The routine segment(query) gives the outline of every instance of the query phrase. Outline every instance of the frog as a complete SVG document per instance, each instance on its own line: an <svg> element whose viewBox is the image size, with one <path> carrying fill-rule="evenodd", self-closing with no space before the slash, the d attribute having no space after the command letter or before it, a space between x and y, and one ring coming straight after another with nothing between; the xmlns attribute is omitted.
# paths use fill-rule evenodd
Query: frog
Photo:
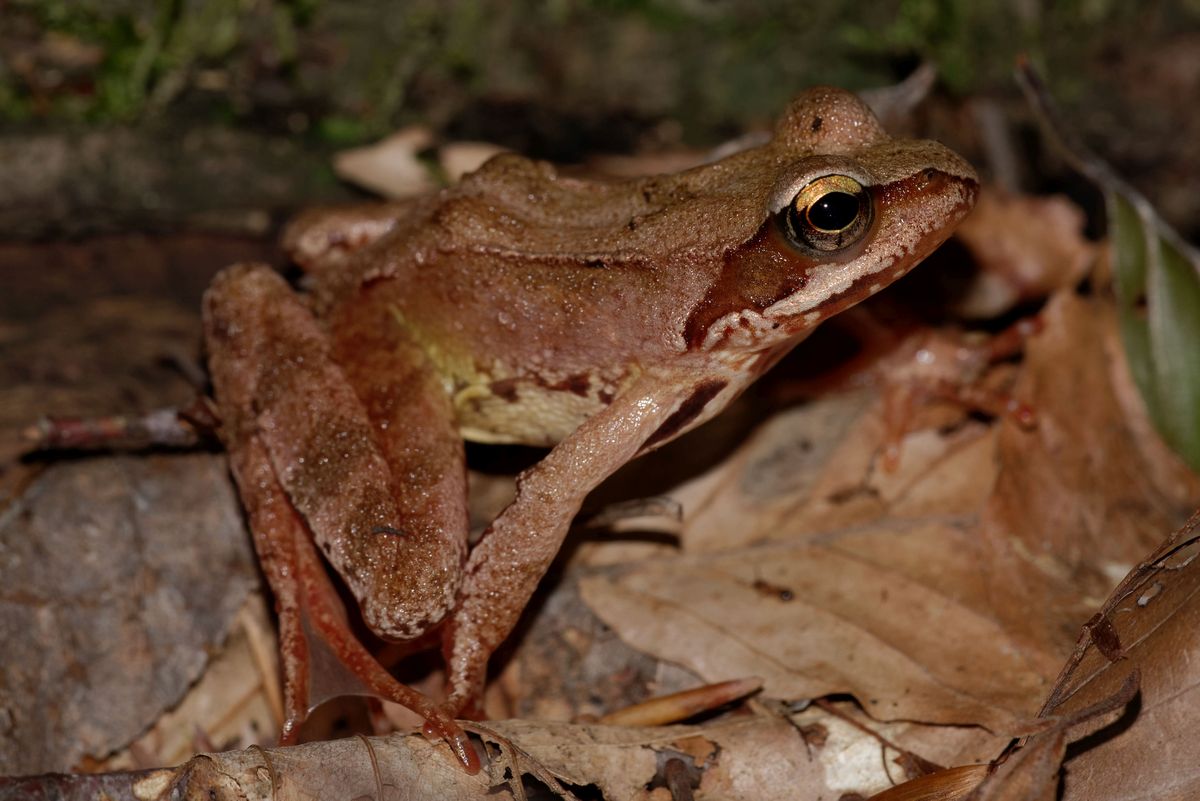
<svg viewBox="0 0 1200 801"><path fill-rule="evenodd" d="M710 420L825 320L871 296L905 274L945 240L976 202L978 177L966 160L936 141L890 138L861 99L842 89L817 86L789 104L766 142L674 174L615 179L576 177L547 163L512 154L497 155L456 184L424 196L367 207L302 214L284 233L284 246L305 276L299 292L267 264L241 263L220 271L204 296L203 321L210 373L224 444L264 573L277 601L285 692L284 739L292 738L308 712L312 662L336 660L368 691L413 709L471 772L480 766L457 718L477 716L491 654L508 638L589 492L625 464ZM550 449L516 479L516 495L470 548L464 441L529 445ZM360 642L325 565L337 574L367 627L380 637L419 650L440 647L447 674L441 702L396 681Z"/></svg>

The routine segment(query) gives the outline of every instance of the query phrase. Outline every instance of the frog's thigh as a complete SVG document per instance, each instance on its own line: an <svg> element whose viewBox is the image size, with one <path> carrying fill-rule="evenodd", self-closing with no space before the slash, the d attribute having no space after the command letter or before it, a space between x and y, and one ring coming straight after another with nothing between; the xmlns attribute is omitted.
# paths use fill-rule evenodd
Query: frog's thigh
<svg viewBox="0 0 1200 801"><path fill-rule="evenodd" d="M232 450L250 433L262 441L276 475L293 507L302 515L316 541L359 602L366 622L380 634L397 639L414 638L439 621L452 605L464 551L465 511L461 522L431 523L425 515L438 501L424 502L413 489L393 494L403 481L424 479L441 488L432 469L417 477L410 460L392 468L376 439L378 431L341 368L334 363L328 337L283 280L265 265L242 265L221 273L205 297L205 325L214 385L224 422L235 429L224 433ZM444 475L461 471L461 458Z"/></svg>
<svg viewBox="0 0 1200 801"><path fill-rule="evenodd" d="M357 303L344 305L331 319L333 358L340 366L370 420L374 442L391 469L390 493L405 520L405 534L455 550L461 560L465 557L469 519L467 505L467 477L463 440L456 426L451 399L422 349L415 345L399 323L386 297L386 287L381 285L375 289L364 289Z"/></svg>

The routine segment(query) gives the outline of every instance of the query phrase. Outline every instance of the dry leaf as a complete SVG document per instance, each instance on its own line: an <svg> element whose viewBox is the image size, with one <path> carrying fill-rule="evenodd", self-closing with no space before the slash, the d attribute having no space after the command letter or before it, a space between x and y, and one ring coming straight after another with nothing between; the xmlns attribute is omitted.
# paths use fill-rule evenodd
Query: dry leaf
<svg viewBox="0 0 1200 801"><path fill-rule="evenodd" d="M1038 413L1038 426L1032 433L1002 426L998 438L996 487L982 518L980 545L987 562L987 590L1004 627L1022 636L1034 651L1064 654L1079 625L1092 615L1114 584L1200 503L1200 480L1151 431L1125 366L1111 307L1063 294L1045 310L1046 330L1031 343L1015 393L1030 398Z"/></svg>
<svg viewBox="0 0 1200 801"><path fill-rule="evenodd" d="M626 642L714 682L754 674L766 679L765 695L794 699L850 692L874 718L981 725L997 732L1019 733L1047 692L1078 627L1116 580L1200 494L1200 481L1157 444L1144 442L1131 432L1117 383L1129 382L1114 357L1112 315L1101 303L1062 294L1044 311L1045 331L1032 340L1015 392L1038 410L1039 426L1033 433L1003 422L986 425L969 421L950 431L924 431L909 436L899 470L890 475L876 466L882 429L876 402L825 399L769 421L732 459L679 493L687 513L682 536L686 555L613 569L582 581L584 599Z"/></svg>
<svg viewBox="0 0 1200 801"><path fill-rule="evenodd" d="M1104 798L1108 801L1131 801L1135 799L1191 799L1200 796L1200 741L1196 714L1200 707L1200 545L1200 515L1130 573L1104 605L1085 635L1095 630L1095 622L1104 621L1110 626L1109 635L1119 644L1120 658L1115 661L1092 635L1081 641L1075 656L1053 691L1044 714L1065 718L1112 695L1134 671L1140 674L1140 694L1129 707L1071 732L1077 741L1065 764L1064 801Z"/></svg>
<svg viewBox="0 0 1200 801"><path fill-rule="evenodd" d="M970 319L993 319L1006 313L1018 304L1045 297L1057 290L1071 288L1080 282L1096 258L1098 247L1083 237L1085 217L1079 208L1062 196L1038 197L1008 194L986 186L981 192L974 210L955 231L955 239L969 250L980 271L965 295L955 303L954 313Z"/></svg>
<svg viewBox="0 0 1200 801"><path fill-rule="evenodd" d="M989 768L985 765L967 765L948 769L922 777L892 788L871 797L868 801L958 801L968 796L985 777Z"/></svg>
<svg viewBox="0 0 1200 801"><path fill-rule="evenodd" d="M425 127L413 126L399 131L371 145L342 151L334 157L334 170L339 177L388 199L402 199L423 194L437 188L430 170L418 157L418 153L433 144L433 134Z"/></svg>
<svg viewBox="0 0 1200 801"><path fill-rule="evenodd" d="M1057 729L1031 743L1012 757L992 776L967 797L968 801L1056 801L1059 767L1066 749L1066 737L1064 731Z"/></svg>

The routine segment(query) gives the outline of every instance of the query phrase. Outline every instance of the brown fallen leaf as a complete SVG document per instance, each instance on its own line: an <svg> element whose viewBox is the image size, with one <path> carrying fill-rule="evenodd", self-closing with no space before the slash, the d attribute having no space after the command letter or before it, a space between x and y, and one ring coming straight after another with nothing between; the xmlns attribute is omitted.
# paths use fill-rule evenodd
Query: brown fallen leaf
<svg viewBox="0 0 1200 801"><path fill-rule="evenodd" d="M416 196L434 190L437 185L432 172L418 157L419 152L433 144L433 133L425 127L414 126L396 132L371 145L345 150L337 154L334 160L334 170L342 179L363 187L385 198L398 199Z"/></svg>
<svg viewBox="0 0 1200 801"><path fill-rule="evenodd" d="M1044 719L1051 725L1003 761L999 768L966 797L970 801L1052 801L1061 797L1059 790L1059 772L1072 731L1093 722L1114 711L1126 710L1140 690L1140 674L1136 670L1129 674L1115 692L1068 716L1055 716ZM1087 798L1097 798L1101 795L1088 795Z"/></svg>
<svg viewBox="0 0 1200 801"><path fill-rule="evenodd" d="M630 643L714 681L741 674L754 664L770 696L797 699L853 692L877 718L982 725L1001 732L1013 725L1012 714L1041 695L1040 675L1031 671L1018 643L990 618L951 600L936 589L905 577L893 567L869 555L882 547L881 536L848 537L836 545L768 545L652 563L608 579L584 580L583 599ZM964 547L957 529L944 526L908 526L887 531L888 537L906 540L899 547L928 549ZM753 586L759 576L791 590L791 602L761 596ZM981 655L970 652L973 643L985 643Z"/></svg>
<svg viewBox="0 0 1200 801"><path fill-rule="evenodd" d="M940 771L899 785L872 796L868 801L957 801L969 795L988 774L989 765L966 765Z"/></svg>
<svg viewBox="0 0 1200 801"><path fill-rule="evenodd" d="M1115 581L1200 497L1200 480L1129 419L1142 413L1130 400L1109 309L1103 302L1060 293L1045 310L1045 330L1031 340L1014 392L1037 408L1039 426L1032 432L1004 422L963 421L948 430L915 432L906 439L900 469L891 475L877 468L881 427L877 402L868 396L821 400L770 420L729 460L675 495L684 504L683 555L607 569L582 580L583 599L628 643L712 682L754 673L765 678L765 696L797 699L849 692L877 719L981 725L996 733L1023 734L1068 652L1074 633ZM761 584L787 589L786 595L759 592Z"/></svg>
<svg viewBox="0 0 1200 801"><path fill-rule="evenodd" d="M702 725L648 728L504 721L468 727L489 744L490 762L474 777L459 769L442 743L432 742L417 734L350 738L279 749L254 749L198 756L178 768L139 774L108 774L108 799L219 799L366 798L407 797L411 798L498 799L514 797L512 775L524 774L544 783L558 783L566 793L585 788L610 801L649 801L666 781L669 762L682 770L696 798L718 798L733 801L790 801L795 798L835 797L846 790L836 783L844 751L806 741L793 721L771 715L754 715ZM35 793L78 793L96 780L89 776L45 776L0 779L0 801L26 797Z"/></svg>
<svg viewBox="0 0 1200 801"><path fill-rule="evenodd" d="M685 721L698 715L712 711L757 692L762 689L762 681L755 677L712 684L653 698L635 705L612 711L601 717L599 722L608 725L641 726L663 725Z"/></svg>
<svg viewBox="0 0 1200 801"><path fill-rule="evenodd" d="M1200 705L1200 558L1200 518L1199 514L1127 575L1097 615L1110 623L1121 648L1121 658L1112 660L1086 630L1043 710L1046 716L1068 717L1110 695L1132 674L1140 673L1140 693L1130 706L1071 732L1075 741L1064 765L1064 801L1101 798L1111 801L1139 799L1190 799L1200 796L1200 743L1197 716Z"/></svg>
<svg viewBox="0 0 1200 801"><path fill-rule="evenodd" d="M955 302L954 312L969 319L993 319L1006 313L1020 303L1045 297L1058 290L1074 287L1081 281L1098 256L1099 247L1084 237L1085 216L1079 208L1063 196L1012 195L994 188L985 187L972 214L956 230L955 239L967 248L978 267L978 274L966 294Z"/></svg>
<svg viewBox="0 0 1200 801"><path fill-rule="evenodd" d="M985 781L964 797L970 801L1054 801L1057 797L1057 773L1066 749L1066 732L1061 729L1056 729L1016 753L993 777Z"/></svg>
<svg viewBox="0 0 1200 801"><path fill-rule="evenodd" d="M1134 799L1191 799L1200 791L1200 747L1196 743L1196 693L1200 683L1200 567L1200 516L1199 512L1123 579L1097 614L1084 627L1076 647L1041 711L1041 729L985 779L981 765L971 765L905 783L873 797L872 801L1033 801L1037 799L1126 801Z"/></svg>
<svg viewBox="0 0 1200 801"><path fill-rule="evenodd" d="M1200 504L1200 480L1153 432L1126 368L1110 305L1061 295L1045 309L1046 330L1032 341L1014 393L1030 400L1038 411L1038 427L1030 433L1003 426L999 431L996 482L981 519L980 547L988 566L985 585L1005 629L1017 632L1036 650L1065 656L1080 624L1089 618L1118 581Z"/></svg>

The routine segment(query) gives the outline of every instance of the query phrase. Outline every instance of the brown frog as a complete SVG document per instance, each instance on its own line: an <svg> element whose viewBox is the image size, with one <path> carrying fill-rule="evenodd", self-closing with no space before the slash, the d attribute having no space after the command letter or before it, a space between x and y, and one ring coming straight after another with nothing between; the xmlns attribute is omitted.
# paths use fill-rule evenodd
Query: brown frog
<svg viewBox="0 0 1200 801"><path fill-rule="evenodd" d="M559 546L585 495L619 467L712 417L821 322L897 280L941 243L974 205L977 177L965 160L934 142L891 139L860 100L841 90L817 87L791 103L767 144L676 174L605 183L563 177L552 166L511 155L498 156L454 186L420 199L299 220L284 243L309 274L313 291L302 297L264 265L236 265L220 273L205 297L205 332L225 441L260 557L278 604L286 685L287 738L307 714L309 662L329 649L370 690L423 714L429 731L446 738L469 770L479 765L454 717L475 711L492 651L507 637ZM519 477L516 498L469 551L463 440L554 446L542 460ZM440 638L448 675L445 701L439 704L392 679L354 637L313 543L357 598L366 625L383 637L427 647Z"/></svg>

